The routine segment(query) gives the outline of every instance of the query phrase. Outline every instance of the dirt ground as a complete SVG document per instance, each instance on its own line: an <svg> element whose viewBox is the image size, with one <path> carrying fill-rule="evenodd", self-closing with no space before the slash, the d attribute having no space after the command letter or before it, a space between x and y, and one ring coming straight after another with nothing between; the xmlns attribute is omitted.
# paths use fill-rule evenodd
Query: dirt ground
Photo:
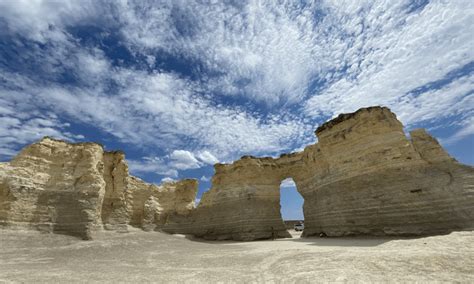
<svg viewBox="0 0 474 284"><path fill-rule="evenodd" d="M410 239L376 238L299 238L299 234L293 231L295 238L252 242L211 242L187 239L183 236L135 230L129 233L104 232L94 241L83 241L72 237L28 231L0 230L0 282L136 282L222 283L243 282L297 283L334 282L390 282L411 281L424 282L429 281L474 283L474 232L456 232L449 235Z"/></svg>

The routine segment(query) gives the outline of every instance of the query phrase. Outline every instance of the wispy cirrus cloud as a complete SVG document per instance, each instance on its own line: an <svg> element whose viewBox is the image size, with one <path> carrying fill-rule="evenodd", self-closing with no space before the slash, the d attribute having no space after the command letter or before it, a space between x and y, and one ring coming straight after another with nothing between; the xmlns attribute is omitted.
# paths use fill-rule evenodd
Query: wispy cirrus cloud
<svg viewBox="0 0 474 284"><path fill-rule="evenodd" d="M353 111L360 107L379 104L391 107L408 126L448 127L455 122L460 137L472 135L468 123L473 115L473 22L474 5L471 1L321 1L311 3L253 1L207 4L191 1L60 1L6 1L0 3L1 46L0 67L0 118L3 122L0 130L3 158L11 155L21 146L45 134L73 140L88 134L69 126L68 120L96 128L122 142L149 150L149 156L132 159L130 168L137 173L151 172L176 178L179 171L231 160L245 154L266 155L298 148L314 141L313 132L318 123L339 113Z"/></svg>
<svg viewBox="0 0 474 284"><path fill-rule="evenodd" d="M450 2L434 1L427 2L422 10L412 13L404 13L410 6L401 2L369 5L369 9L354 9L350 6L341 5L330 8L331 12L328 17L330 22L344 28L342 33L347 33L346 28L353 26L356 31L350 32L344 42L344 71L329 73L330 81L304 104L307 115L327 115L331 117L343 112L350 112L367 105L387 105L397 112L405 123L412 124L452 116L452 112L446 111L446 107L472 113L472 106L464 104L453 105L461 101L462 97L470 96L472 92L472 77L474 57L474 39L469 31L474 28L473 9L466 9L466 5L473 6L469 1Z"/></svg>
<svg viewBox="0 0 474 284"><path fill-rule="evenodd" d="M37 110L31 110L31 112L25 112L19 111L15 104L5 98L0 97L0 159L12 157L18 150L18 148L33 141L38 140L45 136L49 136L72 141L84 139L83 134L74 134L69 131L69 124L61 121L59 117L52 112L44 112Z"/></svg>

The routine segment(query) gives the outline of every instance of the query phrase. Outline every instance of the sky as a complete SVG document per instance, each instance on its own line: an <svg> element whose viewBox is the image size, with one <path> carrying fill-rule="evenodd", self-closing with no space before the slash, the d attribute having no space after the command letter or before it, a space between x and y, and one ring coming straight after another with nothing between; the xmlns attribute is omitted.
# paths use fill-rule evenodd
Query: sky
<svg viewBox="0 0 474 284"><path fill-rule="evenodd" d="M0 0L0 161L8 161L23 147L47 135L74 142L85 141L100 142L108 150L122 149L125 153L132 174L154 183L185 178L199 178L199 198L210 186L214 162L229 163L244 155L273 156L299 150L317 141L314 132L318 125L342 113L352 112L362 107L381 105L392 109L408 130L424 127L460 162L474 165L474 0L435 1L372 0L270 1L120 1L84 0L78 1ZM302 200L291 181L284 181L281 189L283 218L300 220Z"/></svg>

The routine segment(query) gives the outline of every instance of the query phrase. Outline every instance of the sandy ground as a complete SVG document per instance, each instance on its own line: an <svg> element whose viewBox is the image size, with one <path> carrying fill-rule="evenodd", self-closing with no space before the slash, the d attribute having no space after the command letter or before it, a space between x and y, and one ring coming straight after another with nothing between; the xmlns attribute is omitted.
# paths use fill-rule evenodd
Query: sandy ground
<svg viewBox="0 0 474 284"><path fill-rule="evenodd" d="M263 282L305 283L326 282L387 282L414 281L423 282L444 281L474 283L474 232L456 232L449 235L412 239L370 238L318 238L300 239L298 233L294 232L295 238L252 242L207 242L187 239L183 236L135 230L129 233L104 232L94 241L82 241L72 237L27 231L0 230L0 282L154 282L188 282L192 283Z"/></svg>

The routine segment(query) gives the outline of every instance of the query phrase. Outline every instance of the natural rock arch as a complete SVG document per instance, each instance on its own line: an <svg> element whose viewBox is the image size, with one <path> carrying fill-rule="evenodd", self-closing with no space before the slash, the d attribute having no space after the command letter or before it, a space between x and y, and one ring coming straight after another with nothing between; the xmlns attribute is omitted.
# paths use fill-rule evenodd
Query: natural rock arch
<svg viewBox="0 0 474 284"><path fill-rule="evenodd" d="M245 156L231 164L216 164L211 189L203 195L196 209L194 204L197 188L197 180L185 180L156 186L129 175L123 152L106 152L101 145L94 143L68 143L47 137L25 148L10 163L0 163L0 225L12 227L31 227L88 238L92 237L94 232L101 229L126 230L129 225L175 233L189 234L209 239L250 240L289 236L280 214L280 182L291 176L304 200L305 236L324 234L334 236L358 234L381 235L417 235L441 233L474 228L474 168L458 163L445 152L435 139L421 129L410 132L411 139L406 138L402 125L387 107L362 108L355 113L343 114L316 129L318 143L308 146L301 152L284 154L277 158Z"/></svg>
<svg viewBox="0 0 474 284"><path fill-rule="evenodd" d="M297 187L292 178L286 178L281 182L280 187L280 207L281 216L285 224L288 231L294 229L294 225L304 220L303 212L303 208L304 200L302 196L298 191Z"/></svg>
<svg viewBox="0 0 474 284"><path fill-rule="evenodd" d="M301 152L283 155L278 158L245 156L231 164L217 164L212 187L202 198L200 204L187 220L179 220L164 229L170 232L190 233L200 237L212 239L252 240L273 237L272 231L276 228L278 237L288 236L276 209L279 205L277 195L280 181L291 176L295 182L298 190L304 200L303 208L305 223L304 236L324 234L330 236L365 234L370 235L417 235L442 233L474 227L474 197L471 189L474 184L474 168L458 163L445 152L435 139L422 130L411 131L411 140L406 137L402 125L388 108L380 107L362 108L355 113L343 114L319 127L316 131L318 143L308 146Z"/></svg>

